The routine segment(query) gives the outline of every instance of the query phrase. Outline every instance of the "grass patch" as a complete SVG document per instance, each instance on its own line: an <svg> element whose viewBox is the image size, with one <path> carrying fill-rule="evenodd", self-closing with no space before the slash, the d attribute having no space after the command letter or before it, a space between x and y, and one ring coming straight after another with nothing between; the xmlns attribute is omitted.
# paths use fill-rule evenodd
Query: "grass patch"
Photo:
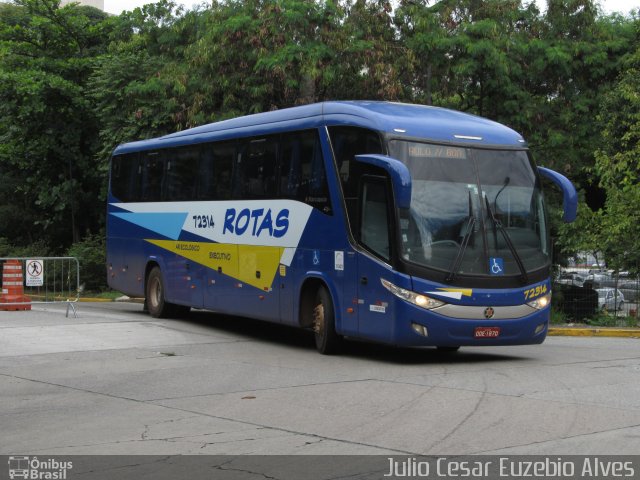
<svg viewBox="0 0 640 480"><path fill-rule="evenodd" d="M94 298L101 299L114 300L124 295L121 292L113 290L105 290L107 291L95 292L85 292L80 296L87 298Z"/></svg>
<svg viewBox="0 0 640 480"><path fill-rule="evenodd" d="M636 317L626 316L616 316L612 314L600 313L587 320L587 324L591 326L612 327L616 327L631 328L638 327L638 320Z"/></svg>
<svg viewBox="0 0 640 480"><path fill-rule="evenodd" d="M565 313L560 310L557 310L553 307L551 311L550 324L553 325L564 325L572 322L572 319Z"/></svg>

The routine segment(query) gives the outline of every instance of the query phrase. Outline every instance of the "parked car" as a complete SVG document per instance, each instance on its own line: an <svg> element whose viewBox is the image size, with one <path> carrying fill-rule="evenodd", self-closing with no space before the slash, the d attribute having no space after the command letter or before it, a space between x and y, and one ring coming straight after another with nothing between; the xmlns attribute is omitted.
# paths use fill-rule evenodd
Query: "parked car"
<svg viewBox="0 0 640 480"><path fill-rule="evenodd" d="M585 281L589 282L596 288L608 288L615 287L616 282L614 278L610 275L606 273L594 273L588 275L585 279Z"/></svg>
<svg viewBox="0 0 640 480"><path fill-rule="evenodd" d="M630 302L636 302L640 295L640 282L636 281L626 281L619 284L619 289L622 293L624 295L625 301Z"/></svg>
<svg viewBox="0 0 640 480"><path fill-rule="evenodd" d="M625 299L623 294L619 289L609 288L599 288L595 290L598 292L598 307L601 309L606 309L610 311L621 310L624 304Z"/></svg>
<svg viewBox="0 0 640 480"><path fill-rule="evenodd" d="M576 273L570 272L560 273L560 275L558 278L557 283L567 285L571 285L581 287L584 285L585 277Z"/></svg>

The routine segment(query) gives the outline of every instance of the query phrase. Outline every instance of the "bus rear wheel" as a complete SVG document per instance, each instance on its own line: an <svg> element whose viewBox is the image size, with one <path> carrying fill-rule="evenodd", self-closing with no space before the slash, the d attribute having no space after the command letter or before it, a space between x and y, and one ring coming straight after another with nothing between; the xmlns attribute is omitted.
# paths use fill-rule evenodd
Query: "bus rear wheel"
<svg viewBox="0 0 640 480"><path fill-rule="evenodd" d="M152 268L147 278L145 295L146 299L145 304L148 311L153 318L164 318L182 316L188 315L191 307L172 304L165 300L165 287L160 268L156 266Z"/></svg>
<svg viewBox="0 0 640 480"><path fill-rule="evenodd" d="M329 293L325 287L320 287L316 294L313 310L313 329L315 336L315 342L316 348L321 354L328 355L335 353L338 349L342 338L335 332L335 318L333 304Z"/></svg>
<svg viewBox="0 0 640 480"><path fill-rule="evenodd" d="M168 305L165 301L164 295L165 289L161 272L159 267L153 267L148 276L146 283L146 306L151 316L155 318L163 318L169 315L169 309Z"/></svg>

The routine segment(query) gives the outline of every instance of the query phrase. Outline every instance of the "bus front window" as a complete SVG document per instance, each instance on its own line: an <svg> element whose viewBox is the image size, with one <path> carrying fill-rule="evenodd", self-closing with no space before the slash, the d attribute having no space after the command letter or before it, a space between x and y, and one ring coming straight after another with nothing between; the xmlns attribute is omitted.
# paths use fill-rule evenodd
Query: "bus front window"
<svg viewBox="0 0 640 480"><path fill-rule="evenodd" d="M393 139L389 145L390 155L406 164L412 176L412 194L409 212L401 219L402 257L409 262L449 272L454 275L492 275L490 261L497 258L502 270L497 274L526 276L526 273L546 267L550 261L548 232L545 220L543 198L534 168L525 151L476 149L437 145Z"/></svg>

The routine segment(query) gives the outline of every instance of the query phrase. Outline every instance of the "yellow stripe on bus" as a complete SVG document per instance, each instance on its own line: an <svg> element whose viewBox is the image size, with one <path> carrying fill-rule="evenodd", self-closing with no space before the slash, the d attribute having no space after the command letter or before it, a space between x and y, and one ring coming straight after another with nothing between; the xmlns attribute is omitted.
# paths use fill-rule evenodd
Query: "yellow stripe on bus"
<svg viewBox="0 0 640 480"><path fill-rule="evenodd" d="M460 293L461 295L471 297L472 295L473 290L471 289L450 288L438 288L438 290L453 293Z"/></svg>
<svg viewBox="0 0 640 480"><path fill-rule="evenodd" d="M191 242L168 240L159 240L147 239L148 242L180 256L188 259L214 270L221 269L222 273L239 281L263 290L269 290L272 286L284 249L283 247L242 245L202 242Z"/></svg>

